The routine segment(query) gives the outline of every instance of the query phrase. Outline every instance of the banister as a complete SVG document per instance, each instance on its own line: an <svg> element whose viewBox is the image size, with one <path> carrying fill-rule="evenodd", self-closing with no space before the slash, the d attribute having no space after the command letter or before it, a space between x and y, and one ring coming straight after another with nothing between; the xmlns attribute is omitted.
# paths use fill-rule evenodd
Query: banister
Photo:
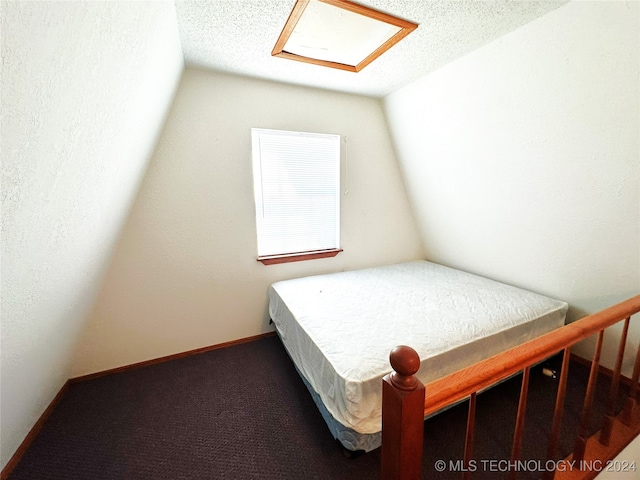
<svg viewBox="0 0 640 480"><path fill-rule="evenodd" d="M472 393L480 391L522 370L526 367L543 360L640 311L640 294L594 314L589 315L525 343L431 382L426 385L426 393L424 414L426 416L467 397Z"/></svg>
<svg viewBox="0 0 640 480"><path fill-rule="evenodd" d="M609 404L614 404L626 342L626 333L630 317L640 311L640 294L596 313L589 315L537 338L436 380L424 386L414 377L419 365L417 353L408 347L401 346L393 350L390 360L394 371L383 379L382 479L400 480L421 478L422 432L423 418L466 398L470 398L464 457L464 465L468 464L473 455L473 444L475 417L475 398L477 393L519 372L524 372L511 457L512 462L519 458L526 404L529 370L531 366L564 350L563 366L560 377L547 453L548 460L554 461L560 433L571 346L598 333L598 343L591 366L590 376L574 453L569 457L580 462L588 449L590 459L612 459L634 438L640 433L640 400L638 396L640 372L640 344L635 360L630 390L622 413L610 421L617 427L610 446L608 435L605 431L606 421L599 442L595 435L587 439L585 426L589 420L591 407L599 365L599 358L605 329L624 320L625 324L619 345L618 354L609 397ZM543 478L593 478L597 472L588 468L582 473L582 465L578 471L564 472L551 470L544 472ZM516 470L510 473L510 478L516 478ZM465 472L463 479L468 479L470 470ZM417 386L421 391L420 395L413 389Z"/></svg>
<svg viewBox="0 0 640 480"><path fill-rule="evenodd" d="M383 410L382 421L381 475L383 480L419 480L421 475L423 444L423 422L422 409L425 391L424 386L415 376L420 366L420 360L416 351L407 346L398 346L390 352L390 361L393 371L384 377L382 383L383 388L382 395Z"/></svg>

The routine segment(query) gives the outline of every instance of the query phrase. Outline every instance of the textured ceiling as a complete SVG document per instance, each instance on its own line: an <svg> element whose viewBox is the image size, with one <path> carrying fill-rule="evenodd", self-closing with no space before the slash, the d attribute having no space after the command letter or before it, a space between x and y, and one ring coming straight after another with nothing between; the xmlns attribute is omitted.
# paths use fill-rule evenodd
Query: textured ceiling
<svg viewBox="0 0 640 480"><path fill-rule="evenodd" d="M176 13L186 65L242 75L377 97L382 97L471 51L568 2L568 0L364 0L358 3L416 22L420 27L360 72L354 73L273 57L271 52L296 0L176 0Z"/></svg>

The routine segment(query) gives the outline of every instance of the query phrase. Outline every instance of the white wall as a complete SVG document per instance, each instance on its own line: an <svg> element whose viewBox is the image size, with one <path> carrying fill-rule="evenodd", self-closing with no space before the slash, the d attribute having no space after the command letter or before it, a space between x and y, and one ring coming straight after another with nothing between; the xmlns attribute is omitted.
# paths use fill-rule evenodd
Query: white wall
<svg viewBox="0 0 640 480"><path fill-rule="evenodd" d="M640 436L638 436L617 456L610 463L603 465L603 471L594 478L597 480L638 480L640 477L640 465L638 465L640 456ZM610 471L605 470L610 469Z"/></svg>
<svg viewBox="0 0 640 480"><path fill-rule="evenodd" d="M640 292L640 191L639 2L571 2L385 98L384 106L411 201L429 259L565 300L571 304L570 320L599 310ZM612 368L617 338L607 334L604 364ZM628 353L640 342L640 318L633 321ZM629 354L623 369L630 376L632 359Z"/></svg>
<svg viewBox="0 0 640 480"><path fill-rule="evenodd" d="M2 2L2 288L1 467L5 466L10 457L70 375L71 359L86 316L93 302L119 232L131 205L183 67L173 2Z"/></svg>
<svg viewBox="0 0 640 480"><path fill-rule="evenodd" d="M423 250L397 166L379 100L207 72L187 68L151 164L112 263L75 360L73 374L80 375L271 331L267 314L267 287L273 280L389 263L423 257ZM334 258L267 266L256 261L256 239L251 160L251 127L334 133L346 136L346 156L343 163L343 190L349 190L342 198L342 252Z"/></svg>

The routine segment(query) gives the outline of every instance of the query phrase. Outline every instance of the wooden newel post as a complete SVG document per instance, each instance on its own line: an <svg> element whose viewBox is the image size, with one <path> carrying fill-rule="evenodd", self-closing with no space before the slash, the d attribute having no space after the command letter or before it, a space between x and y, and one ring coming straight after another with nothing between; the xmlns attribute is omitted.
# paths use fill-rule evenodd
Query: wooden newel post
<svg viewBox="0 0 640 480"><path fill-rule="evenodd" d="M394 371L383 378L382 410L382 433L381 472L383 480L419 480L421 476L423 445L424 413L425 387L414 375L419 370L420 362L418 354L410 346L398 346L390 352L390 362Z"/></svg>

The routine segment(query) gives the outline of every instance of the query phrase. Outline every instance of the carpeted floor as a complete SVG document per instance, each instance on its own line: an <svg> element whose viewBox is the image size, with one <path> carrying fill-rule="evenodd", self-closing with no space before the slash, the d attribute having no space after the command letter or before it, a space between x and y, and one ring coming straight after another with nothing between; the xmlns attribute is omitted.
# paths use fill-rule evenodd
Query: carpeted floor
<svg viewBox="0 0 640 480"><path fill-rule="evenodd" d="M351 459L345 457L330 433L277 337L269 337L252 342L71 385L69 389L9 478L38 480L239 479L362 479L379 478L379 450ZM506 478L506 474L493 471L488 461L509 459L521 379L515 378L478 396L475 450L478 468L473 478ZM427 421L425 427L424 478L439 479L460 478L460 474L449 470L437 472L434 467L436 460L454 461L462 459L467 405L461 404ZM545 460L547 435L551 423L557 380L541 375L541 366L532 371L522 460ZM584 366L572 362L560 455L565 457L572 449L588 373ZM600 375L592 431L597 431L608 390L608 380ZM539 472L522 472L517 478L539 478Z"/></svg>

